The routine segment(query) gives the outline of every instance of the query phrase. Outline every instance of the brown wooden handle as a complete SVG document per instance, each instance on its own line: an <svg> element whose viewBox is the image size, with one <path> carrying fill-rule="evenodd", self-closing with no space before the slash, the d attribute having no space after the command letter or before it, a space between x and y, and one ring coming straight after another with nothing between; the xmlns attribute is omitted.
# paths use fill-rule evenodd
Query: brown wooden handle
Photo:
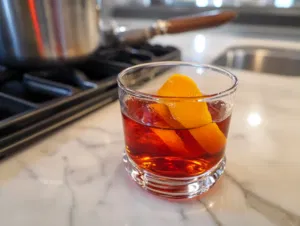
<svg viewBox="0 0 300 226"><path fill-rule="evenodd" d="M218 26L228 22L234 19L237 15L237 13L232 11L228 11L212 10L214 11L210 11L194 15L188 16L184 16L170 19L165 21L166 23L166 33L172 34L177 33L185 32L194 30L208 28Z"/></svg>

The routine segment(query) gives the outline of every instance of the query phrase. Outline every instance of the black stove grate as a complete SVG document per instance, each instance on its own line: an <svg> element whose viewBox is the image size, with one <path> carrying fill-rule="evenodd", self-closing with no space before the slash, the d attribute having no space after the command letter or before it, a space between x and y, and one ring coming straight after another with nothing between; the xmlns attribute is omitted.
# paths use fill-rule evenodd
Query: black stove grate
<svg viewBox="0 0 300 226"><path fill-rule="evenodd" d="M89 60L66 67L51 68L46 70L32 71L25 69L21 71L10 69L0 66L0 157L10 154L31 143L50 132L89 113L114 101L118 98L117 93L117 85L116 78L119 72L128 67L136 64L156 61L175 60L180 60L180 51L174 47L157 45L146 44L133 47L129 46L121 48L108 48L99 50Z"/></svg>

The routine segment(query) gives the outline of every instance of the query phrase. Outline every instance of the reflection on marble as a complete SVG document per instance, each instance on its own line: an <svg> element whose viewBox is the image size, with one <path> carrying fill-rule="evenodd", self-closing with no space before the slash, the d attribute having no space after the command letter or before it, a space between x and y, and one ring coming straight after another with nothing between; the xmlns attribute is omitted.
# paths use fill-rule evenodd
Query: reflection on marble
<svg viewBox="0 0 300 226"><path fill-rule="evenodd" d="M276 225L285 226L300 225L300 151L299 127L300 123L300 79L266 75L257 75L249 72L233 71L240 79L240 85L236 99L227 149L227 166L226 173L217 184L205 196L186 202L167 201L149 194L135 185L125 173L121 160L124 146L120 110L117 102L110 105L90 115L28 148L20 153L2 161L0 165L0 216L2 225L13 226L94 226L98 225L113 226L169 225L182 226L204 225L208 226L223 225L228 226ZM222 38L206 35L204 53L209 58L217 54L225 48L226 36ZM184 56L192 56L193 60L199 61L199 50L186 45L195 37L195 33L191 33L178 43L178 36L167 40L185 48ZM212 40L220 40L212 48ZM261 39L252 42L264 43ZM227 38L227 44L232 42Z"/></svg>

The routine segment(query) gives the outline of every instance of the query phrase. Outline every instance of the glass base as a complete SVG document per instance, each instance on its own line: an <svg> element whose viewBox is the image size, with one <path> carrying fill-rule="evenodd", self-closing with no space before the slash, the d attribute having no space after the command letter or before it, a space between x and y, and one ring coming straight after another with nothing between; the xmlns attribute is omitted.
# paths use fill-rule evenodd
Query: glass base
<svg viewBox="0 0 300 226"><path fill-rule="evenodd" d="M203 174L191 177L176 178L172 177L166 177L151 173L145 170L138 167L129 157L125 151L122 159L125 165L126 170L134 181L144 189L150 192L155 194L166 198L177 199L183 199L192 198L196 196L200 195L208 191L218 180L225 170L226 160L225 156L221 159L219 163Z"/></svg>

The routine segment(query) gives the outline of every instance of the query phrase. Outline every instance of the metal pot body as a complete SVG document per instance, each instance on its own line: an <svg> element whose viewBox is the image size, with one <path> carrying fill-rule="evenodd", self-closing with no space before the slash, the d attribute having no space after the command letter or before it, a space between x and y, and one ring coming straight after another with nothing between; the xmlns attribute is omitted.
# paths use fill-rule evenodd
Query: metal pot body
<svg viewBox="0 0 300 226"><path fill-rule="evenodd" d="M0 63L12 65L25 64L40 64L70 61L83 58L91 54L101 44L102 38L99 26L100 14L100 6L98 0L0 0Z"/></svg>

